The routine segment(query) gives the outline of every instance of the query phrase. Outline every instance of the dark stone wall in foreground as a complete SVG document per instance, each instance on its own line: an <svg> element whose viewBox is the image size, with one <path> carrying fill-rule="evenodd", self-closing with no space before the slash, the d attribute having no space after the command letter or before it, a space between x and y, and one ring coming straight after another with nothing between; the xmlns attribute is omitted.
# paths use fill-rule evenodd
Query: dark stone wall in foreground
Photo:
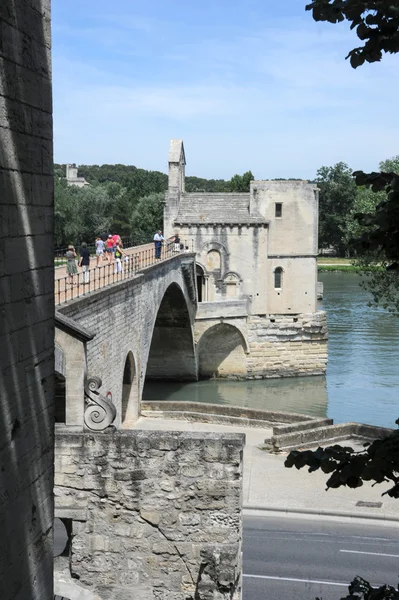
<svg viewBox="0 0 399 600"><path fill-rule="evenodd" d="M53 598L52 564L53 478L53 395L52 388L54 343L53 316L54 311L53 234L53 183L50 6L49 0L1 0L0 5L0 533L0 599L5 600L49 600Z"/></svg>
<svg viewBox="0 0 399 600"><path fill-rule="evenodd" d="M242 484L242 460L244 437L241 433L223 435L210 433L147 431L132 431L91 434L70 432L60 429L56 436L56 514L63 518L72 519L72 537L70 555L71 576L78 579L81 586L94 592L103 600L214 600L239 600L241 596Z"/></svg>

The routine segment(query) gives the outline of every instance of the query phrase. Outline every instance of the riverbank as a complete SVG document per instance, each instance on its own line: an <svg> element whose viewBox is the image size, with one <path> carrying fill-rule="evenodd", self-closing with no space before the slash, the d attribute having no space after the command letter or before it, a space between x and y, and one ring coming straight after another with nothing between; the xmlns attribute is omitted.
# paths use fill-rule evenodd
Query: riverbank
<svg viewBox="0 0 399 600"><path fill-rule="evenodd" d="M359 270L358 267L353 264L353 259L347 258L325 257L318 257L317 260L318 272L333 272L337 271L342 272L356 272Z"/></svg>

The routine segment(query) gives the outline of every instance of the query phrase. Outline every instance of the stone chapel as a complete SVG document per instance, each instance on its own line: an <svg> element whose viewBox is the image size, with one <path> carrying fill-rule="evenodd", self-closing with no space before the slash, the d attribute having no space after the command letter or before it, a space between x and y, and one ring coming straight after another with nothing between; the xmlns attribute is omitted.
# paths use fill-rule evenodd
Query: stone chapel
<svg viewBox="0 0 399 600"><path fill-rule="evenodd" d="M191 252L196 252L198 307L195 332L200 338L205 327L223 323L236 327L240 333L242 348L239 359L223 361L215 375L224 376L234 375L255 378L325 373L327 357L327 333L325 313L317 308L318 200L318 188L304 180L279 181L261 180L251 181L249 193L185 193L185 152L182 140L171 140L169 152L169 181L164 210L164 226L165 238L178 233ZM224 336L219 336L219 342L215 339L215 352L224 342ZM226 363L241 365L238 373Z"/></svg>

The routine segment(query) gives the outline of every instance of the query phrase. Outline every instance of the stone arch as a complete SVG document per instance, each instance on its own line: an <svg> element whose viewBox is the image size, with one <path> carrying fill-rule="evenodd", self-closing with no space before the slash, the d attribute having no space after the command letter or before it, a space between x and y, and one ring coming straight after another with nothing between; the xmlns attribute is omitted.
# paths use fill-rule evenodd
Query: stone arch
<svg viewBox="0 0 399 600"><path fill-rule="evenodd" d="M121 426L124 428L130 428L137 421L139 413L139 393L137 372L135 359L132 351L129 351L126 357L123 373L122 398L121 405Z"/></svg>
<svg viewBox="0 0 399 600"><path fill-rule="evenodd" d="M151 344L148 357L146 373L146 380L168 380L177 381L197 379L197 370L193 336L193 330L189 310L181 287L176 283L171 283L167 289L163 297L156 316L152 334Z"/></svg>
<svg viewBox="0 0 399 600"><path fill-rule="evenodd" d="M227 260L229 254L225 246L219 242L209 242L203 245L199 254L203 260L203 263L206 264L206 270L209 272L216 270L222 273L226 270ZM208 265L208 257L210 254L218 252L220 260L219 264L215 267L212 268L212 265Z"/></svg>
<svg viewBox="0 0 399 600"><path fill-rule="evenodd" d="M197 295L197 301L202 302L206 301L206 270L201 264L197 262L196 265L196 273Z"/></svg>
<svg viewBox="0 0 399 600"><path fill-rule="evenodd" d="M236 298L240 296L240 287L242 282L242 278L237 272L233 271L229 271L224 275L223 280L224 292L227 298Z"/></svg>
<svg viewBox="0 0 399 600"><path fill-rule="evenodd" d="M197 349L199 373L199 378L225 377L229 378L244 377L247 375L246 357L247 347L246 341L241 331L236 327L227 323L219 323L207 329L200 339L198 345Z"/></svg>

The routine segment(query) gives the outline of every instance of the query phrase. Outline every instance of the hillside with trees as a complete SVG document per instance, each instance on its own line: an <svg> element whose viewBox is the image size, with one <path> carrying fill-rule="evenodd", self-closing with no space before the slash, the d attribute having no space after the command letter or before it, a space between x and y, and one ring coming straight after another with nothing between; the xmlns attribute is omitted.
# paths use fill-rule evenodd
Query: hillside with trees
<svg viewBox="0 0 399 600"><path fill-rule="evenodd" d="M118 233L123 237L128 237L138 245L152 240L155 230L162 229L164 196L168 185L168 175L157 171L150 171L130 165L79 165L79 176L84 177L90 185L82 188L67 185L65 178L66 165L54 164L55 185L55 247L64 248L71 243L77 246L83 241L93 243L95 236L104 231ZM242 175L235 174L229 181L186 176L186 192L224 192L249 191L250 182L254 177L250 170Z"/></svg>

